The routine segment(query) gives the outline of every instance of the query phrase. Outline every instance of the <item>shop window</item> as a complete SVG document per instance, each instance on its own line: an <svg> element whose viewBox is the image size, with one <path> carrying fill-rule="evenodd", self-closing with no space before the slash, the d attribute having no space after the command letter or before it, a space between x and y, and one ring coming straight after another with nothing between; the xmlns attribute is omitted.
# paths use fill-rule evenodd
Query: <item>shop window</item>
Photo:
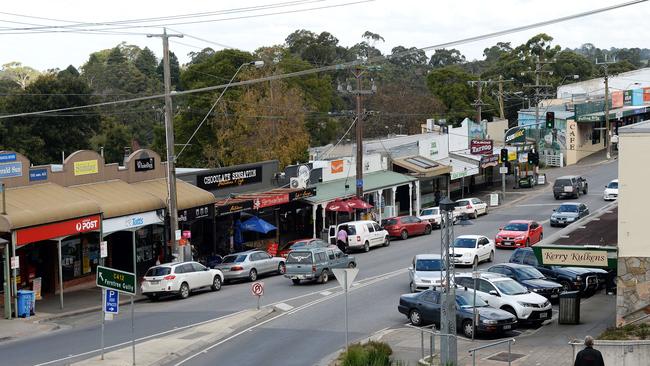
<svg viewBox="0 0 650 366"><path fill-rule="evenodd" d="M97 266L99 261L99 245L97 235L82 235L74 237L61 241L61 258L62 264L63 280L66 281L95 272Z"/></svg>
<svg viewBox="0 0 650 366"><path fill-rule="evenodd" d="M591 133L592 145L600 143L601 139L601 129L603 126L602 122L598 122L593 124Z"/></svg>

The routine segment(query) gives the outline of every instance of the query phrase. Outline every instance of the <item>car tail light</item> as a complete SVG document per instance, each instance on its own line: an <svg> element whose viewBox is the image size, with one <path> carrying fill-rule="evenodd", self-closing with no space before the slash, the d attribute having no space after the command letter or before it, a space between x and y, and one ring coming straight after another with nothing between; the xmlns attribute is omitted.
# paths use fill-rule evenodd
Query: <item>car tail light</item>
<svg viewBox="0 0 650 366"><path fill-rule="evenodd" d="M239 271L243 270L243 267L241 266L234 266L229 269L232 271Z"/></svg>
<svg viewBox="0 0 650 366"><path fill-rule="evenodd" d="M466 209L471 209L472 208L470 204L469 203L466 207Z"/></svg>
<svg viewBox="0 0 650 366"><path fill-rule="evenodd" d="M176 276L174 275L168 275L164 277L163 276L163 280L172 280L176 278Z"/></svg>
<svg viewBox="0 0 650 366"><path fill-rule="evenodd" d="M357 243L358 242L362 241L361 240L361 237L360 236L356 236Z"/></svg>
<svg viewBox="0 0 650 366"><path fill-rule="evenodd" d="M316 266L312 266L312 272L316 272Z"/></svg>

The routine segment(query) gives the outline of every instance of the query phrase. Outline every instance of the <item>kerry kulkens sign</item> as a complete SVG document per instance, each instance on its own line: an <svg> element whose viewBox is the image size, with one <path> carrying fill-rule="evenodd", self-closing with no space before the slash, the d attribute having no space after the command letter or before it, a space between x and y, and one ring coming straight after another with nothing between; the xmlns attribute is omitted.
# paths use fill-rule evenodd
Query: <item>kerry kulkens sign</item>
<svg viewBox="0 0 650 366"><path fill-rule="evenodd" d="M606 267L608 264L608 255L606 251L602 250L577 250L557 249L553 249L541 248L542 264L547 265L574 266L602 266Z"/></svg>

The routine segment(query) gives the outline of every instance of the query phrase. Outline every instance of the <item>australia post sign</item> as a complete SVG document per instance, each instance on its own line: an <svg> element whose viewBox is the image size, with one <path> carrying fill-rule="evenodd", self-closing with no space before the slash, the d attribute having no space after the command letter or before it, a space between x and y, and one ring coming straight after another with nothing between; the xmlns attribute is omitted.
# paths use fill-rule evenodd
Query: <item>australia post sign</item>
<svg viewBox="0 0 650 366"><path fill-rule="evenodd" d="M85 217L49 224L17 230L16 233L16 245L19 247L29 243L73 235L100 230L101 220L100 215L93 215Z"/></svg>
<svg viewBox="0 0 650 366"><path fill-rule="evenodd" d="M489 155L493 154L493 141L485 139L472 139L470 145L470 153L474 155Z"/></svg>

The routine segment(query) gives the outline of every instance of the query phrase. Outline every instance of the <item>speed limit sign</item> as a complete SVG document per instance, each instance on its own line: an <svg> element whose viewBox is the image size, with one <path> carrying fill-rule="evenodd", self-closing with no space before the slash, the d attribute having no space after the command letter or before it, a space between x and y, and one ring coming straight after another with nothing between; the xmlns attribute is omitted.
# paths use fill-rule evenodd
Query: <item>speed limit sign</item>
<svg viewBox="0 0 650 366"><path fill-rule="evenodd" d="M257 297L263 296L264 292L264 283L262 282L256 282L251 285L251 291L254 296L259 296Z"/></svg>

